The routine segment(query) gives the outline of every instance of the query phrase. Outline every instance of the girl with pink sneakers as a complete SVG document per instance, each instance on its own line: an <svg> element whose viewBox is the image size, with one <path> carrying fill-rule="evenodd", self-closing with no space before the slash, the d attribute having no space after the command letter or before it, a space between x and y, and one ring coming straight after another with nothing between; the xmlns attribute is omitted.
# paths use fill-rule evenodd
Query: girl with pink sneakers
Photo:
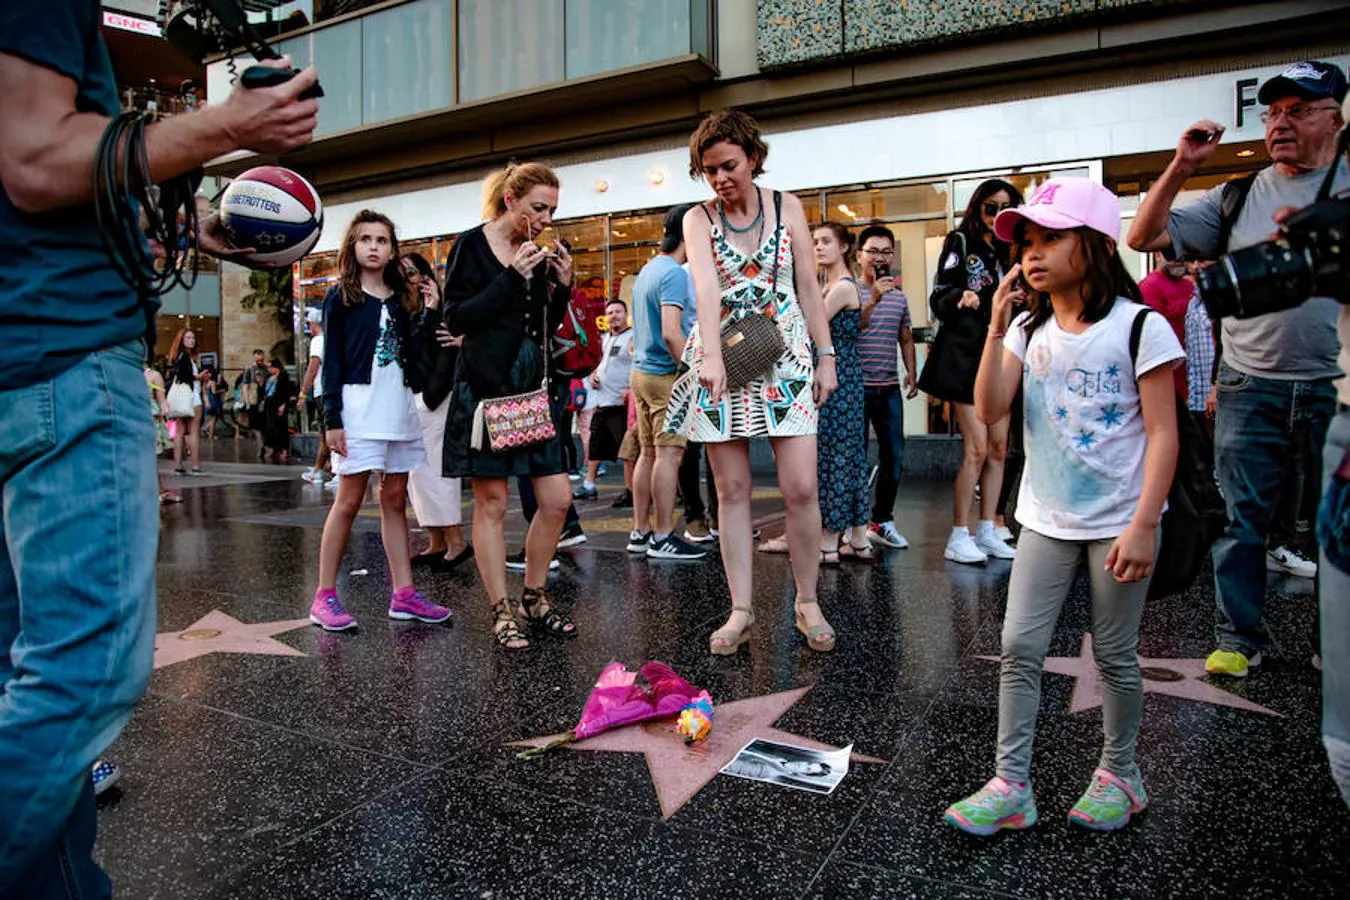
<svg viewBox="0 0 1350 900"><path fill-rule="evenodd" d="M1011 575L1002 638L996 775L981 790L947 808L946 821L977 836L1028 827L1038 820L1029 773L1043 664L1062 606L1084 561L1088 568L1092 609L1092 645L1102 689L1104 747L1090 786L1068 814L1070 823L1096 830L1120 829L1149 802L1134 755L1143 707L1143 688L1137 653L1139 626L1159 540L1159 525L1176 464L1177 444L1172 368L1185 355L1167 322L1141 305L1139 292L1115 249L1120 227L1119 202L1113 193L1088 179L1052 179L1041 185L1022 208L1004 210L995 219L996 236L1019 247L1020 261L1001 281L993 298L992 320L975 385L975 411L982 422L995 422L1007 415L1020 379L1024 394L1026 461L1017 511L1023 529ZM1029 309L1010 322L1013 303L1025 299Z"/></svg>
<svg viewBox="0 0 1350 900"><path fill-rule="evenodd" d="M421 305L402 272L395 226L386 216L366 209L356 215L344 236L338 258L339 283L329 290L323 304L326 342L322 376L326 442L333 452L333 471L340 481L336 500L328 516L321 539L319 583L310 610L311 622L331 632L355 628L357 623L338 600L335 583L354 520L359 515L371 473L379 473L381 532L393 588L388 611L389 618L437 623L450 619L450 609L433 603L413 588L406 512L408 473L427 464L419 418L409 377L416 378L417 368L408 362L415 357L410 342L424 330L411 322Z"/></svg>

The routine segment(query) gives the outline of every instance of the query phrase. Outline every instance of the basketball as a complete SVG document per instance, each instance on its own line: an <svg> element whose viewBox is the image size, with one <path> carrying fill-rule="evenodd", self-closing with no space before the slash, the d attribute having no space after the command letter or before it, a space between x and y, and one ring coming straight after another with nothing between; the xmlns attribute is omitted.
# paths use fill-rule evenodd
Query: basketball
<svg viewBox="0 0 1350 900"><path fill-rule="evenodd" d="M223 192L220 207L221 223L231 245L238 248L255 248L257 252L232 260L253 268L282 268L297 261L312 249L320 237L323 221L321 200L313 186L299 174L282 167L267 165L250 169L240 174Z"/></svg>

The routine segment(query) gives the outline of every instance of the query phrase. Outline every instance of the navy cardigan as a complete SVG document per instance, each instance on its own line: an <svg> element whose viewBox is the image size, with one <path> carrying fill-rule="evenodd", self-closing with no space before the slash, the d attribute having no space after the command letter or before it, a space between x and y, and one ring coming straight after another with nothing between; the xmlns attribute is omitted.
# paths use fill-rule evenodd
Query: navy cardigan
<svg viewBox="0 0 1350 900"><path fill-rule="evenodd" d="M386 306L400 339L399 360L404 376L404 383L415 392L421 391L421 368L412 363L421 356L420 346L425 330L414 326L413 318L394 295L382 301L366 293L362 304L352 306L345 303L340 285L329 288L323 303L325 344L322 368L325 429L342 429L342 389L345 384L370 384L379 330L381 304ZM423 313L417 316L419 327Z"/></svg>

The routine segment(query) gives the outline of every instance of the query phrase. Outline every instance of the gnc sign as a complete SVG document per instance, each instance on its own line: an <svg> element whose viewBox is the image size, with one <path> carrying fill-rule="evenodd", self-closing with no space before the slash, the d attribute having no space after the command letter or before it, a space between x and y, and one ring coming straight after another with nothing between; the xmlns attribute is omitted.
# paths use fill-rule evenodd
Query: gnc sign
<svg viewBox="0 0 1350 900"><path fill-rule="evenodd" d="M162 31L158 23L154 21L105 10L103 14L103 26L151 36L162 37Z"/></svg>

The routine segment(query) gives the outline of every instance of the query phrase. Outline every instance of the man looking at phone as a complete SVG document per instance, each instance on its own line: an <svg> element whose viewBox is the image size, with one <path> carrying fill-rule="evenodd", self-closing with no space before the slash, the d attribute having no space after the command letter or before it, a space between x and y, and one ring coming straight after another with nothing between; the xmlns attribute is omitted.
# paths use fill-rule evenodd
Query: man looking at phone
<svg viewBox="0 0 1350 900"><path fill-rule="evenodd" d="M1229 526L1213 547L1216 587L1216 648L1205 665L1212 675L1245 677L1271 643L1263 621L1267 587L1266 544L1290 459L1297 451L1295 432L1304 428L1313 447L1322 447L1336 403L1339 343L1336 331L1338 305L1329 298L1312 297L1294 308L1245 319L1222 319L1222 359L1217 380L1217 405L1214 438L1217 476L1227 504ZM1214 153L1225 127L1205 119L1184 131L1172 162L1148 191L1131 228L1127 242L1136 250L1161 250L1178 259L1209 259L1266 241L1277 228L1274 215L1283 207L1303 208L1313 202L1330 165L1339 165L1332 193L1350 188L1350 174L1334 157L1347 81L1339 66L1319 61L1298 62L1260 87L1257 99L1264 105L1265 145L1273 163L1247 182L1244 196L1236 182L1215 187L1188 207L1170 210L1177 193ZM1342 386L1343 400L1350 401L1350 390ZM1308 474L1320 482L1321 471Z"/></svg>
<svg viewBox="0 0 1350 900"><path fill-rule="evenodd" d="M154 575L159 524L154 444L144 372L147 326L154 313L120 277L104 249L92 204L94 159L110 117L119 114L119 100L95 0L5 0L0 6L0 236L7 253L0 280L0 552L0 898L110 897L111 883L92 858L96 818L90 765L125 726L149 679L156 628ZM298 99L317 79L311 68L275 88L233 91L223 102L147 126L145 145L151 179L165 181L240 148L281 154L308 142L316 125L317 101ZM198 238L203 249L226 251L208 230Z"/></svg>
<svg viewBox="0 0 1350 900"><path fill-rule="evenodd" d="M898 343L906 370L903 384L906 398L917 397L915 348L907 299L899 288L895 267L895 239L886 226L872 225L859 234L863 328L859 340L864 380L865 428L869 425L876 434L879 454L879 466L869 539L879 545L896 549L909 547L908 540L894 527L893 514L903 462L903 413L896 347Z"/></svg>

